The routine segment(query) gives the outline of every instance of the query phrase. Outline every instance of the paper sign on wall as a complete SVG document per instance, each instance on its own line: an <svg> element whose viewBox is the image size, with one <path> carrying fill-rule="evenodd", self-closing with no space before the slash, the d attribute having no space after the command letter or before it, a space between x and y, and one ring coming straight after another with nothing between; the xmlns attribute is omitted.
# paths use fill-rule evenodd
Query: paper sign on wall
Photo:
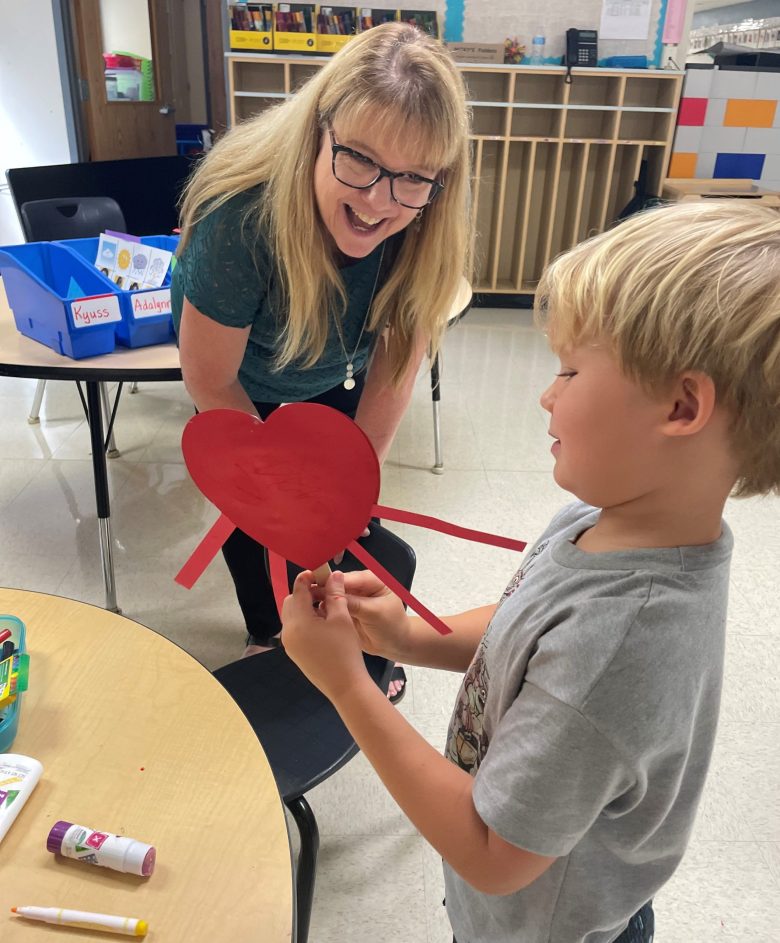
<svg viewBox="0 0 780 943"><path fill-rule="evenodd" d="M602 14L599 30L599 40L610 39L619 39L648 40L650 28L651 0L603 0Z"/></svg>
<svg viewBox="0 0 780 943"><path fill-rule="evenodd" d="M70 306L74 327L80 328L121 321L121 316L118 296L111 294L85 297L73 300Z"/></svg>
<svg viewBox="0 0 780 943"><path fill-rule="evenodd" d="M687 0L668 0L664 25L664 30L662 40L663 44L679 44L682 40L683 30L687 7Z"/></svg>

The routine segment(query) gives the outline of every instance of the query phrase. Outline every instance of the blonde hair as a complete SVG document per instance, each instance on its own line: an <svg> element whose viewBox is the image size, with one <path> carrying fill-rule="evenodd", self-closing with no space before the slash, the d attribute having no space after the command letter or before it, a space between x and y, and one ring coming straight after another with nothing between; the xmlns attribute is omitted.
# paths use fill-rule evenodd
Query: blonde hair
<svg viewBox="0 0 780 943"><path fill-rule="evenodd" d="M780 211L738 200L708 200L667 206L635 215L611 230L581 244L554 261L543 274L536 294L536 315L556 350L598 338L610 343L624 372L650 391L660 391L684 370L700 370L713 379L718 402L731 416L731 441L741 469L733 494L744 496L780 491Z"/></svg>
<svg viewBox="0 0 780 943"><path fill-rule="evenodd" d="M444 190L425 208L421 220L407 227L395 264L374 301L367 329L376 330L387 323L389 356L394 380L399 381L409 360L417 330L437 347L462 276L470 277L473 236L470 218L469 115L461 76L443 45L407 24L391 23L373 28L352 40L287 102L233 128L215 146L189 180L182 200L182 251L196 223L232 197L260 183L266 183L245 217L245 236L267 238L286 305L286 320L277 359L279 369L301 357L304 368L315 363L325 348L330 308L345 310L346 294L316 208L313 181L322 130L340 117L353 126L363 119L411 148L410 158L443 170Z"/></svg>

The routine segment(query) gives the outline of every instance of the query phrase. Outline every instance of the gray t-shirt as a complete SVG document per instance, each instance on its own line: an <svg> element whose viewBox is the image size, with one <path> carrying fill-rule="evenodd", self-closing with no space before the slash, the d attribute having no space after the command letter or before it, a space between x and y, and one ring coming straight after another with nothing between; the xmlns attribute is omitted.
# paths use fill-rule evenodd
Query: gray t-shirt
<svg viewBox="0 0 780 943"><path fill-rule="evenodd" d="M497 897L476 891L445 864L446 905L458 943L609 943L621 934L629 918L666 882L680 862L691 831L713 747L721 691L729 567L733 539L726 523L717 542L703 546L587 553L572 542L598 520L599 511L578 502L565 508L553 521L509 585L464 678L451 723L446 752L451 760L474 776L473 799L480 818L503 839L521 848L558 859L540 878L518 893Z"/></svg>

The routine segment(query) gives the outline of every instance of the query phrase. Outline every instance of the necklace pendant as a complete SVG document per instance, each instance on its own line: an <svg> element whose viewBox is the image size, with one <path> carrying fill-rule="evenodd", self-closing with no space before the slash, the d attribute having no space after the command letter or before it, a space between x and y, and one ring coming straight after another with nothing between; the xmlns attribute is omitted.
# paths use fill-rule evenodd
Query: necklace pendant
<svg viewBox="0 0 780 943"><path fill-rule="evenodd" d="M351 390L355 388L356 382L352 376L347 376L343 383L343 387L347 390Z"/></svg>

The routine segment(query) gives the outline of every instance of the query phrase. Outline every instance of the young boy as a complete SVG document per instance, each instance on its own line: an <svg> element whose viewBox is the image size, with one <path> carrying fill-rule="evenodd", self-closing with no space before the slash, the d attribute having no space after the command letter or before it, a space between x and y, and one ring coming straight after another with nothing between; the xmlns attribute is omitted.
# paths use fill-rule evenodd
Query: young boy
<svg viewBox="0 0 780 943"><path fill-rule="evenodd" d="M566 253L547 269L537 291L537 313L562 366L540 401L549 417L556 482L579 499L555 517L497 603L446 619L453 634L441 637L418 618L407 617L400 602L370 573L330 576L319 611L312 609L311 573L302 573L284 607L282 641L292 659L328 697L400 806L444 859L447 909L458 943L636 943L653 939L652 897L678 867L690 835L713 747L721 688L731 535L721 516L728 494L754 495L780 489L780 213L727 200L670 206L639 215ZM368 679L360 649L408 663L465 672L443 757L418 735Z"/></svg>

